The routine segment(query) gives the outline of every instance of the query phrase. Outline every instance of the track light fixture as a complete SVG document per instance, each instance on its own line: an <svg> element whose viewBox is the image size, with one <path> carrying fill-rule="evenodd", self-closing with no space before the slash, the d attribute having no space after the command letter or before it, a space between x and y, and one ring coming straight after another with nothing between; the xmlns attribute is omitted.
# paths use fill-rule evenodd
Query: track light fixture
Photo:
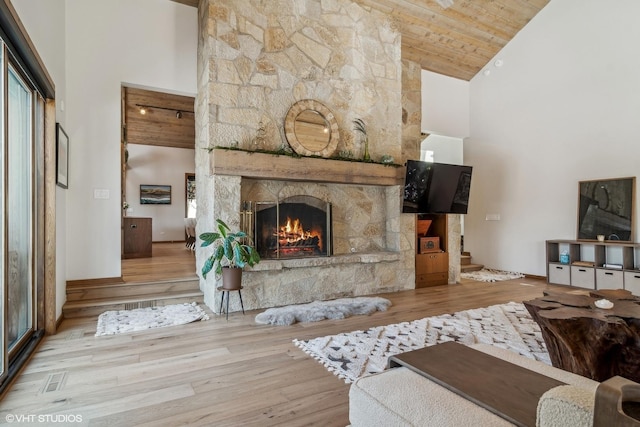
<svg viewBox="0 0 640 427"><path fill-rule="evenodd" d="M153 109L157 109L171 111L175 111L175 116L178 120L179 119L183 118L184 114L187 113L194 113L194 111L184 110L179 110L177 109L158 106L147 105L139 104L135 104L136 107L138 107L140 114L145 115L149 110Z"/></svg>

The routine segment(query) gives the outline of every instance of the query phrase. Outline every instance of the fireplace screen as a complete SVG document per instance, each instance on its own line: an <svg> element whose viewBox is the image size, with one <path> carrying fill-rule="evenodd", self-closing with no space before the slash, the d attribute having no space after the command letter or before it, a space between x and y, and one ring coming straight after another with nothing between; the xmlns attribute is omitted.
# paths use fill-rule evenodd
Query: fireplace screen
<svg viewBox="0 0 640 427"><path fill-rule="evenodd" d="M261 202L256 203L255 244L262 259L276 259L327 256L331 256L331 205L317 198L309 196L295 196L283 200L277 203Z"/></svg>

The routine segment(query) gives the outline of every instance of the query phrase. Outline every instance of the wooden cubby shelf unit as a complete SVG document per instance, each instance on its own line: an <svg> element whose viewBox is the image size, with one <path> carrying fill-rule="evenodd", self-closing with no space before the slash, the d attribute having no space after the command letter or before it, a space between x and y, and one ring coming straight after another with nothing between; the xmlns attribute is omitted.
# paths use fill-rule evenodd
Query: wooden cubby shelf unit
<svg viewBox="0 0 640 427"><path fill-rule="evenodd" d="M546 240L547 279L548 283L591 289L626 289L636 295L640 295L640 243L617 241L573 240ZM561 255L566 251L569 256L569 264L561 263Z"/></svg>

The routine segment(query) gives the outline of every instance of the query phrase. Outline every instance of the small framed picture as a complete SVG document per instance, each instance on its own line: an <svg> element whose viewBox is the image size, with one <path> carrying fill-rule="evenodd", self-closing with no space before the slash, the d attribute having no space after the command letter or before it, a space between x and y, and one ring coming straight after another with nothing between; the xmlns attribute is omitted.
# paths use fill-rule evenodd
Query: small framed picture
<svg viewBox="0 0 640 427"><path fill-rule="evenodd" d="M68 136L60 124L61 123L56 123L56 182L58 186L66 189L68 188L69 170L69 140Z"/></svg>
<svg viewBox="0 0 640 427"><path fill-rule="evenodd" d="M167 204L171 204L171 185L140 185L140 204L161 204L159 205Z"/></svg>

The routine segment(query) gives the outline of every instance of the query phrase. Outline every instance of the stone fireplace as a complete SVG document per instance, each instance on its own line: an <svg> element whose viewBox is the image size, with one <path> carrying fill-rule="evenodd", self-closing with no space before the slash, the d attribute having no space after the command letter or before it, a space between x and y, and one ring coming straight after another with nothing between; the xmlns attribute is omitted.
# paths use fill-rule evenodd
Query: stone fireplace
<svg viewBox="0 0 640 427"><path fill-rule="evenodd" d="M280 151L287 143L283 124L289 108L300 99L315 99L327 106L335 117L340 134L336 152L360 160L365 148L352 127L355 118L366 122L370 158L377 161L383 156L392 156L397 164L418 156L420 139L420 67L411 67L405 87L399 33L388 16L349 0L204 0L199 5L198 94L196 101L196 167L198 215L197 234L214 229L215 219L220 218L233 227L240 227L243 201L272 202L271 206L261 206L265 216L281 222L257 233L267 257L243 275L243 296L245 309L263 308L339 297L374 294L415 288L415 215L401 214L401 193L403 169L375 163L353 162L311 157L293 157L266 153ZM301 200L316 200L310 205L325 212L330 219L326 227L331 236L317 239L325 254L316 254L316 248L293 252L292 256L282 256L292 248L269 244L269 238L282 239L278 234L286 222L272 204L290 200L295 205ZM217 280L211 275L200 283L208 306L217 311L220 299ZM195 255L198 270L208 255L210 248L198 248ZM315 228L315 217L301 220L303 229ZM240 310L239 303L232 298L230 310Z"/></svg>
<svg viewBox="0 0 640 427"><path fill-rule="evenodd" d="M332 255L332 243L331 204L315 197L302 195L304 196L295 196L276 202L254 202L250 204L255 207L255 223L251 231L256 248L262 259L283 259L328 256Z"/></svg>
<svg viewBox="0 0 640 427"><path fill-rule="evenodd" d="M223 217L227 223L239 226L243 201L263 201L274 200L297 209L303 203L313 212L310 219L301 221L305 229L313 228L314 224L323 223L332 234L323 245L331 246L330 256L299 254L288 257L263 257L260 263L244 272L242 293L245 310L308 302L315 300L388 292L413 288L415 283L414 256L414 216L401 214L399 175L404 169L372 164L343 168L343 161L311 158L292 158L267 154L238 152L233 150L215 149L211 155L212 180L214 184L211 188L214 215ZM292 210L286 208L281 216L275 214L276 201L261 207L256 203L255 214L259 219L263 211L270 224L275 217L281 217L280 225L267 227L264 240L286 227L286 216L293 220ZM207 304L215 310L219 306L219 295L208 293L212 300ZM207 291L219 285L208 277L203 290L207 299ZM344 171L327 177L322 174L334 166ZM239 301L231 299L231 310L240 310ZM197 233L207 231L199 218ZM296 182L289 179L291 173L302 178ZM262 240L261 232L256 229L255 241ZM274 167L266 170L259 165L268 163ZM235 171L243 175L226 175ZM200 252L196 252L198 262Z"/></svg>

